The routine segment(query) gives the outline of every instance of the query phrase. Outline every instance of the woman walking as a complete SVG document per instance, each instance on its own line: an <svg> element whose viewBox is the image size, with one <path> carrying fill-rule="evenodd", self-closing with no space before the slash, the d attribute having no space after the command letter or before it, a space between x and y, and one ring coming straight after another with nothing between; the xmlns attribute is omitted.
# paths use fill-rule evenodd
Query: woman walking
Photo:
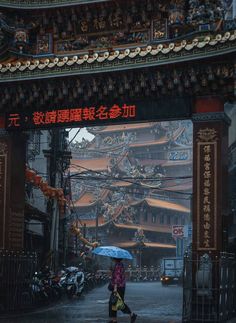
<svg viewBox="0 0 236 323"><path fill-rule="evenodd" d="M113 261L116 263L112 272L112 276L110 285L110 289L112 293L117 292L119 292L118 293L122 299L124 301L125 289L126 284L124 263L123 265L122 260L123 259L117 258L113 258ZM137 316L134 312L133 314L130 309L126 303L124 302L124 308L122 310L123 313L130 315L130 323L134 323L136 320ZM110 300L109 302L109 315L110 319L109 323L116 323L117 321L117 311L112 310L112 304Z"/></svg>

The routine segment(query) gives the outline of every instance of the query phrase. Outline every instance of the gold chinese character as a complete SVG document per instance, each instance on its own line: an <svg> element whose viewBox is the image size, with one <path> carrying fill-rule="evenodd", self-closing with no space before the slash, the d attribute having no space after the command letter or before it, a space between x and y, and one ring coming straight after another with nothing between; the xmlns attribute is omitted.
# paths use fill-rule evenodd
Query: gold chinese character
<svg viewBox="0 0 236 323"><path fill-rule="evenodd" d="M205 248L209 248L210 246L210 240L209 239L205 239L203 243Z"/></svg>
<svg viewBox="0 0 236 323"><path fill-rule="evenodd" d="M204 205L203 207L203 211L206 212L211 212L211 208L210 205Z"/></svg>
<svg viewBox="0 0 236 323"><path fill-rule="evenodd" d="M210 230L211 226L209 222L205 222L203 226L205 230L209 230ZM205 232L206 232L207 231L205 231Z"/></svg>
<svg viewBox="0 0 236 323"><path fill-rule="evenodd" d="M203 203L205 206L206 204L209 205L211 204L209 198L209 196L204 196Z"/></svg>
<svg viewBox="0 0 236 323"><path fill-rule="evenodd" d="M211 163L208 162L204 163L204 169L207 171L211 170L210 169L210 164Z"/></svg>
<svg viewBox="0 0 236 323"><path fill-rule="evenodd" d="M206 230L204 232L204 237L205 239L209 239L210 237L209 232L210 231Z"/></svg>
<svg viewBox="0 0 236 323"><path fill-rule="evenodd" d="M211 180L207 179L205 180L204 181L204 187L210 187L211 185L210 181Z"/></svg>
<svg viewBox="0 0 236 323"><path fill-rule="evenodd" d="M204 171L203 175L204 177L204 179L208 179L211 178L211 171Z"/></svg>
<svg viewBox="0 0 236 323"><path fill-rule="evenodd" d="M209 154L206 154L204 157L204 161L206 162L210 162L211 160L211 158Z"/></svg>
<svg viewBox="0 0 236 323"><path fill-rule="evenodd" d="M210 145L205 145L203 149L205 153L209 153L208 154L211 152L211 148Z"/></svg>
<svg viewBox="0 0 236 323"><path fill-rule="evenodd" d="M210 214L208 213L204 213L204 221L208 221L209 223L210 219Z"/></svg>
<svg viewBox="0 0 236 323"><path fill-rule="evenodd" d="M209 196L210 195L210 191L208 187L205 187L203 193L205 196Z"/></svg>

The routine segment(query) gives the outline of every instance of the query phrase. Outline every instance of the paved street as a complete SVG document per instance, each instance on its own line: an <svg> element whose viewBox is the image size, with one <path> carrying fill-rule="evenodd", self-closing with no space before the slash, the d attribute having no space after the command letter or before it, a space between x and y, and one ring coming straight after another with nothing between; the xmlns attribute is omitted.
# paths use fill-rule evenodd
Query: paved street
<svg viewBox="0 0 236 323"><path fill-rule="evenodd" d="M128 283L127 286L126 300L131 309L137 313L138 315L137 323L175 323L181 321L182 303L182 288L175 286L162 287L160 282L155 283ZM98 288L81 298L80 300L66 301L46 309L41 309L25 316L6 318L2 319L1 322L8 323L46 323L51 322L62 323L66 322L71 323L84 323L88 322L95 323L104 323L108 322L107 313L109 294L107 290L107 286ZM128 317L119 312L119 322L122 323L129 322Z"/></svg>

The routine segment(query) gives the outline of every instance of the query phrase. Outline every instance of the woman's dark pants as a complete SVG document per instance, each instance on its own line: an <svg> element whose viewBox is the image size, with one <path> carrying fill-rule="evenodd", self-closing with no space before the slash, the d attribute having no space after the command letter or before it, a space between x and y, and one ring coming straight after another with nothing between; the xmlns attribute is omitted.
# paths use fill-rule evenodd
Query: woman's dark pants
<svg viewBox="0 0 236 323"><path fill-rule="evenodd" d="M109 317L113 318L117 317L117 311L113 311L112 309L112 305L109 301ZM117 288L117 291L124 302L125 288L126 287L119 287L121 288ZM124 303L125 306L123 310L122 308L122 312L125 314L131 314L131 310L130 309L127 305L127 304Z"/></svg>

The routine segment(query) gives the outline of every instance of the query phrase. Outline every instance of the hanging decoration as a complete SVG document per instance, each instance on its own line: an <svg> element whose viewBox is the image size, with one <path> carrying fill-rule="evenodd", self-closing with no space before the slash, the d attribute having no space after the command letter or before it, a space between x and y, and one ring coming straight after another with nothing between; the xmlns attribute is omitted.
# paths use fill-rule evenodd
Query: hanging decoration
<svg viewBox="0 0 236 323"><path fill-rule="evenodd" d="M30 182L32 184L40 189L44 195L46 197L50 199L56 199L58 202L60 213L64 213L64 208L66 204L66 200L64 196L64 193L62 188L54 188L50 186L47 182L43 180L44 179L33 170L27 167L26 168L26 174L25 172L26 177L26 181Z"/></svg>
<svg viewBox="0 0 236 323"><path fill-rule="evenodd" d="M70 229L72 234L75 234L81 242L88 246L93 247L91 248L95 248L100 244L97 241L93 242L88 241L83 235L80 228L79 229L78 225L76 221L74 222L73 222Z"/></svg>

